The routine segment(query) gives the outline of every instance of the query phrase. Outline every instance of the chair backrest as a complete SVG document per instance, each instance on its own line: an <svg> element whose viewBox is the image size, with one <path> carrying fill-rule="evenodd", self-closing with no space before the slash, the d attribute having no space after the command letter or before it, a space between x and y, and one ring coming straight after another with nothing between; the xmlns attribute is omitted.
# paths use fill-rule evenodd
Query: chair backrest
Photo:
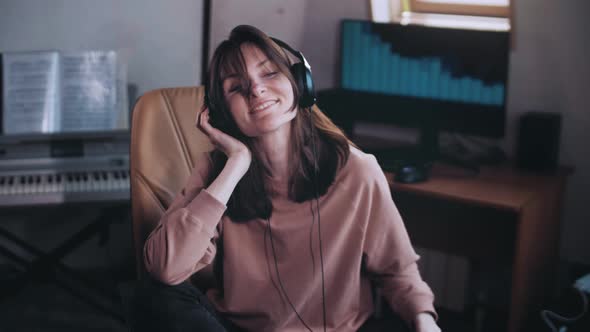
<svg viewBox="0 0 590 332"><path fill-rule="evenodd" d="M143 248L145 240L157 224L176 194L185 184L198 157L202 152L212 150L213 146L205 135L195 127L195 119L203 104L204 87L182 87L153 90L143 95L135 105L132 117L130 154L131 176L130 180L131 188L132 221L137 273L140 278L145 272L143 261Z"/></svg>

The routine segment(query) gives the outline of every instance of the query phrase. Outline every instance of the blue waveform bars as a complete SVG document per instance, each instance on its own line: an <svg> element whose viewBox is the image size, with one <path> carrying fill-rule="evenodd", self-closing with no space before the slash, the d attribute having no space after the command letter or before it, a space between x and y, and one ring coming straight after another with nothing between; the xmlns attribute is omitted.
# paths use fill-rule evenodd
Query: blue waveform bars
<svg viewBox="0 0 590 332"><path fill-rule="evenodd" d="M355 90L397 95L470 103L490 105L503 105L505 87L502 83L486 84L481 80L471 77L452 77L451 73L442 67L442 57L404 57L392 51L392 45L381 40L378 34L370 32L370 23L348 21L343 24L341 87Z"/></svg>

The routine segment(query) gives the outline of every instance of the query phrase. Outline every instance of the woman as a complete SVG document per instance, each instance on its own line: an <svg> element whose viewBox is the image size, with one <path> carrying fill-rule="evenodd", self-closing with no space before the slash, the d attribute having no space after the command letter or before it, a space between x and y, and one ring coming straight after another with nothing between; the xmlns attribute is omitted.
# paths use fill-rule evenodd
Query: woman
<svg viewBox="0 0 590 332"><path fill-rule="evenodd" d="M353 146L336 126L318 110L301 106L303 91L290 69L292 64L287 51L254 27L238 25L216 50L210 66L207 87L207 107L199 114L197 125L212 141L217 149L196 166L186 186L177 196L145 243L144 258L146 268L155 281L147 281L135 302L138 330L194 331L355 331L366 328L374 309L370 284L375 283L392 308L417 332L440 331L436 324L432 292L421 279L416 264L418 257L413 250L402 221L392 201L387 181L373 156L365 154ZM204 295L186 280L211 263L218 283Z"/></svg>

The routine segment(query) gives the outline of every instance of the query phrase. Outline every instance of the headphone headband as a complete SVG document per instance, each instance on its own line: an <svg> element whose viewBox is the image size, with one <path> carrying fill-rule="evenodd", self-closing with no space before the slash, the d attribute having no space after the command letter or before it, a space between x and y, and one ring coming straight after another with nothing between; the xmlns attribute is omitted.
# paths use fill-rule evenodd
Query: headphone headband
<svg viewBox="0 0 590 332"><path fill-rule="evenodd" d="M270 37L272 40L282 48L287 50L301 61L310 72L311 72L311 67L301 52L294 49L284 42L276 38Z"/></svg>

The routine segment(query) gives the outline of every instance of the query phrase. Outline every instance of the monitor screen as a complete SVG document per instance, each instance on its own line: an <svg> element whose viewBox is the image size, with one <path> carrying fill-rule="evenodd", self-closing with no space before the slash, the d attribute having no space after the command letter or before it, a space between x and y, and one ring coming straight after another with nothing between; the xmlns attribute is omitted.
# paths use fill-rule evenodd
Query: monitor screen
<svg viewBox="0 0 590 332"><path fill-rule="evenodd" d="M389 123L401 126L433 130L438 136L438 131L447 131L479 136L500 138L504 135L509 50L510 46L509 33L505 31L485 31L384 23L356 20L344 20L341 26L340 69L340 88L319 92L320 107L327 109L329 115L339 122L362 121Z"/></svg>

